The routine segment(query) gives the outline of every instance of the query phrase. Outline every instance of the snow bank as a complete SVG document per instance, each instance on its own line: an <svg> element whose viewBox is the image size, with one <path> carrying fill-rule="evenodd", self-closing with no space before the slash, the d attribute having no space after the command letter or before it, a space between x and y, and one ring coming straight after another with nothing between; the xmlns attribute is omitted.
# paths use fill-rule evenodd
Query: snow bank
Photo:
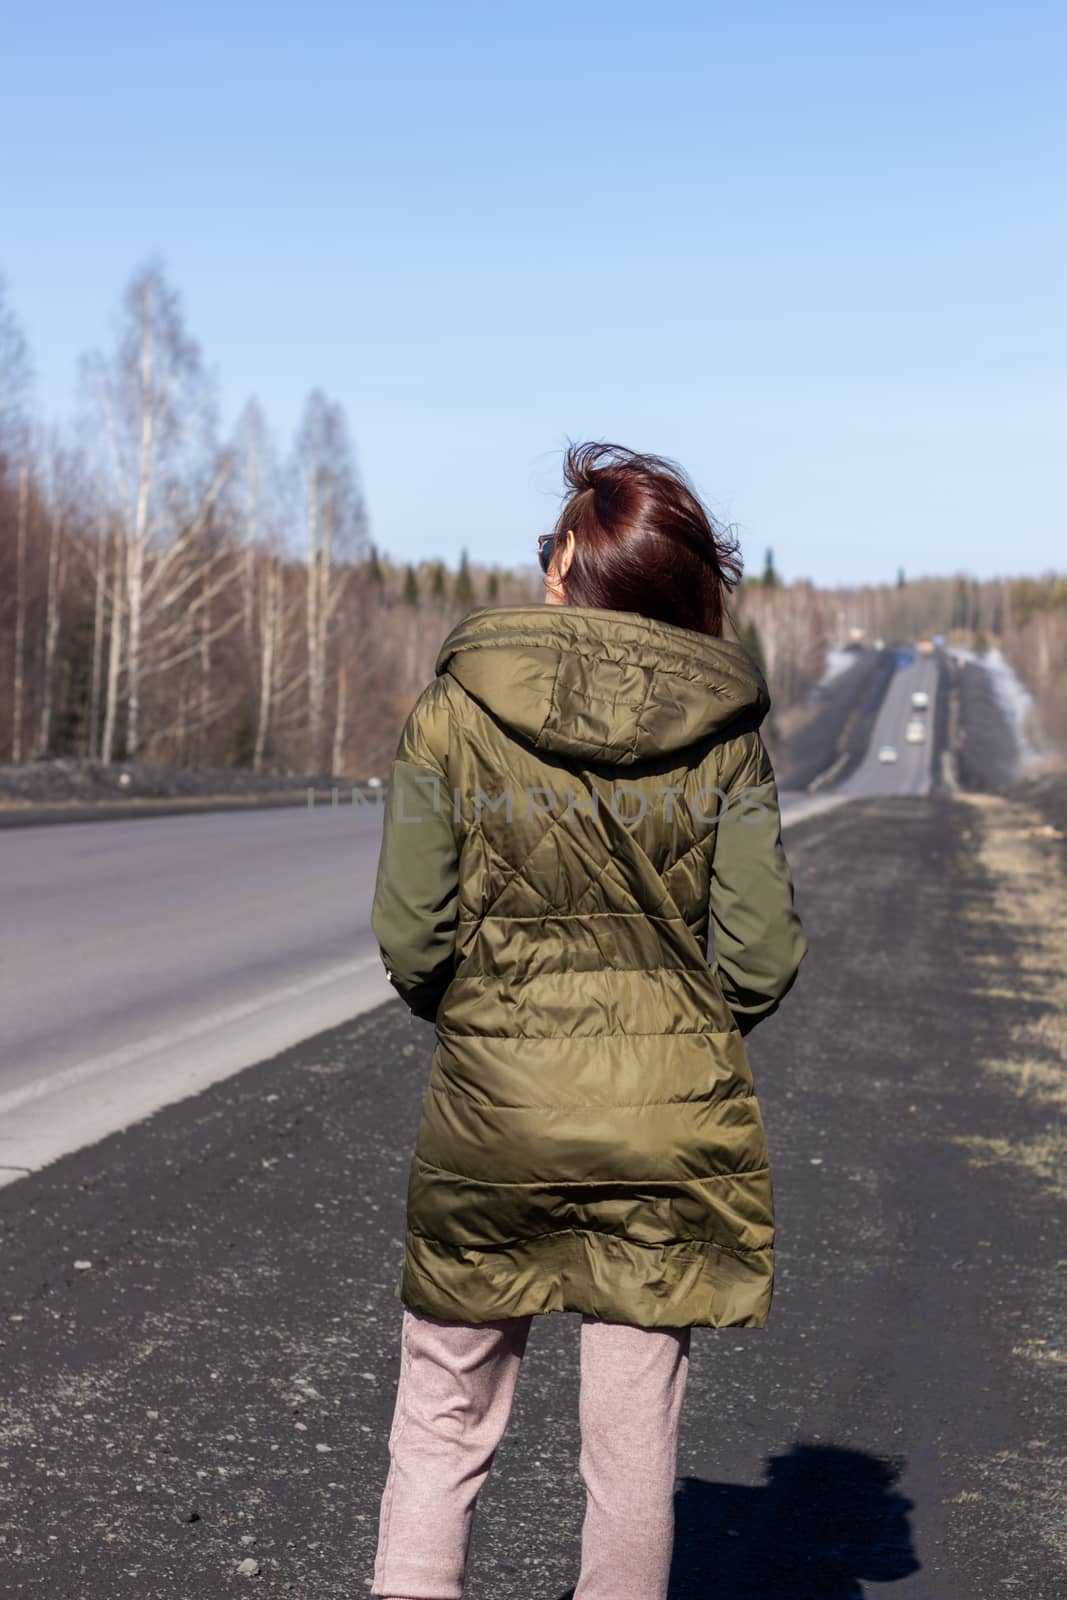
<svg viewBox="0 0 1067 1600"><path fill-rule="evenodd" d="M999 648L992 648L982 656L968 650L953 647L951 653L962 660L973 662L989 674L994 694L1008 720L1016 742L1019 773L1026 773L1045 763L1050 753L1037 728L1033 697Z"/></svg>

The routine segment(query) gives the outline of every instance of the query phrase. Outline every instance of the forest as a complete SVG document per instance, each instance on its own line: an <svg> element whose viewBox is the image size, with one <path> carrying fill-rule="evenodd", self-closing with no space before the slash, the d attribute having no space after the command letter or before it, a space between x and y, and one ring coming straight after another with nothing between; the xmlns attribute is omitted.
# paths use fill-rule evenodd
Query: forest
<svg viewBox="0 0 1067 1600"><path fill-rule="evenodd" d="M360 778L386 770L403 717L432 672L438 646L453 623L474 606L525 602L541 596L537 571L476 567L461 550L452 559L400 564L378 549L343 403L317 389L307 396L296 436L283 449L259 403L251 397L228 435L220 430L215 379L184 319L180 298L158 264L136 271L122 296L114 343L80 361L77 421L62 429L34 413L32 352L0 282L0 764L56 758ZM882 587L832 590L781 578L768 551L759 574L744 580L732 604L731 628L766 671L779 719L800 708L824 670L828 648L862 629L864 639L904 640L941 633L983 650L998 643L1032 691L1045 733L1067 747L1067 710L1057 687L1067 671L1067 579L1046 576L979 583L965 576L910 579L902 573Z"/></svg>

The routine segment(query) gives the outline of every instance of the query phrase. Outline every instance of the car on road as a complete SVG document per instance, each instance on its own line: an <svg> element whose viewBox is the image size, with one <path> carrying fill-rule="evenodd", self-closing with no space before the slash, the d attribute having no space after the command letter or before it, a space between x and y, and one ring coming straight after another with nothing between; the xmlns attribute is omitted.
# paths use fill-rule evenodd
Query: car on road
<svg viewBox="0 0 1067 1600"><path fill-rule="evenodd" d="M887 744L881 747L878 752L878 761L883 764L889 764L896 763L898 759L898 753L895 746Z"/></svg>
<svg viewBox="0 0 1067 1600"><path fill-rule="evenodd" d="M919 690L912 692L911 701L911 706L913 711L918 712L920 711L925 712L929 706L929 696L926 691Z"/></svg>
<svg viewBox="0 0 1067 1600"><path fill-rule="evenodd" d="M916 717L908 722L905 731L905 741L910 744L920 744L925 742L926 736L925 724Z"/></svg>

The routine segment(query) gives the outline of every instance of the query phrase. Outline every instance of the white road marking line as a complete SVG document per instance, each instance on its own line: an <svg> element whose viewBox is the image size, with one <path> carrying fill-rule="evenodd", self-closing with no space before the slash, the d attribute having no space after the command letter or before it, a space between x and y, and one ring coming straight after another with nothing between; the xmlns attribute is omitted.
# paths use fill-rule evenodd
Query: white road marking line
<svg viewBox="0 0 1067 1600"><path fill-rule="evenodd" d="M297 999L380 963L380 957L376 955L332 967L312 978L277 989L268 996L241 1002L213 1013L187 1026L151 1035L114 1051L59 1071L0 1095L0 1115L5 1115L35 1101L176 1045L196 1039L245 1018Z"/></svg>
<svg viewBox="0 0 1067 1600"><path fill-rule="evenodd" d="M855 797L844 792L813 797L809 800L801 800L785 804L781 809L781 822L783 830L792 823L797 823L827 813Z"/></svg>

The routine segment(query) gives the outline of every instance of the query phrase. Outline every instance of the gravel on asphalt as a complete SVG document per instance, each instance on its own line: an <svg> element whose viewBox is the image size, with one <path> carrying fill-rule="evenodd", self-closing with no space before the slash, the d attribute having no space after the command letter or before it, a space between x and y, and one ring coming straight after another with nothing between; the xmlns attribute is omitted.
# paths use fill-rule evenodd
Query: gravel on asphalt
<svg viewBox="0 0 1067 1600"><path fill-rule="evenodd" d="M1013 1593L1048 1600L1064 1592L1067 1329L1067 1156L1060 1136L1067 1073L1057 1028L1067 915L1062 789L1044 795L857 801L795 828L788 842L812 949L792 997L752 1039L752 1061L770 1138L778 1208L778 1287L768 1329L697 1332L682 1445L673 1600L859 1600L875 1582L901 1600L987 1600ZM115 1600L298 1594L304 1600L350 1600L367 1592L396 1372L404 1184L433 1035L392 1002L0 1191L0 1310L6 1391L0 1447L0 1585L7 1596ZM468 1600L558 1600L575 1580L583 1500L577 1475L576 1318L548 1317L535 1328L511 1426L478 1512Z"/></svg>

